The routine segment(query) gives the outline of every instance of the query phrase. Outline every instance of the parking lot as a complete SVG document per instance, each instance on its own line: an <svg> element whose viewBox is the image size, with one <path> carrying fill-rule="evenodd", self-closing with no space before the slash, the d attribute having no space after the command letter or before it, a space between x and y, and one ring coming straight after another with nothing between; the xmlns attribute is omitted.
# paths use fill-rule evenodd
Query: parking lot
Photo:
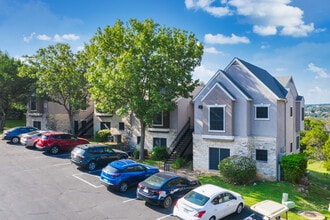
<svg viewBox="0 0 330 220"><path fill-rule="evenodd" d="M176 219L172 214L172 208L166 209L160 207L148 205L143 201L136 199L135 188L131 188L125 193L121 193L109 190L101 184L99 178L100 170L89 172L78 169L76 165L70 163L70 153L65 153L54 156L36 150L28 149L21 145L15 145L0 139L0 219L48 219L46 220L56 219L132 219L136 220L141 219L165 220ZM231 215L225 219L243 219L250 214L246 209L240 216Z"/></svg>

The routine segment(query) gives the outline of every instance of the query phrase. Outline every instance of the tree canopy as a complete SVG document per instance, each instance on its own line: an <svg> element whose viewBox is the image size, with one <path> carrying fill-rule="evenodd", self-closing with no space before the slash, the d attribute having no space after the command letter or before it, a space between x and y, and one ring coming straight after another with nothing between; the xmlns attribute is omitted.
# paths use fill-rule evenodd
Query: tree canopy
<svg viewBox="0 0 330 220"><path fill-rule="evenodd" d="M74 130L74 125L73 116L76 110L87 108L88 84L84 75L86 71L87 65L86 60L83 53L74 54L71 50L70 46L66 44L56 44L38 50L36 54L31 56L26 56L26 63L20 70L20 75L24 76L28 76L36 80L36 92L37 96L64 106L68 114L70 122L70 129L72 133Z"/></svg>
<svg viewBox="0 0 330 220"><path fill-rule="evenodd" d="M94 37L90 40L90 44L86 46L86 52L91 64L89 69L88 80L92 86L90 90L92 97L96 102L96 106L99 111L113 113L115 110L118 115L132 112L140 122L141 128L141 140L140 159L144 160L144 139L146 126L150 125L156 114L175 109L174 99L180 97L189 97L194 88L198 85L198 80L193 80L192 76L192 72L196 66L200 65L203 52L203 45L196 39L194 34L174 28L162 27L150 19L139 21L135 19L131 19L125 24L118 19L113 27L108 26L101 30L100 27Z"/></svg>
<svg viewBox="0 0 330 220"><path fill-rule="evenodd" d="M26 104L30 86L34 81L26 77L23 78L19 77L18 72L19 67L22 65L20 60L9 57L9 55L0 51L0 89L1 87L0 96L0 130L3 130L9 112L14 110L22 113L26 111Z"/></svg>

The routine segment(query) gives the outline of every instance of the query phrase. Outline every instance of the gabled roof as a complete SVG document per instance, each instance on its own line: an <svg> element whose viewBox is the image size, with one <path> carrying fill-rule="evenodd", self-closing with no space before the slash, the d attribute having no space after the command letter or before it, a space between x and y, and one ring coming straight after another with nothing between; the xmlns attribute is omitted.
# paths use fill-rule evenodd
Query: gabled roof
<svg viewBox="0 0 330 220"><path fill-rule="evenodd" d="M236 62L238 62L245 66L247 69L267 87L279 98L284 100L287 94L287 90L281 85L279 81L275 79L272 75L265 70L261 68L247 62L238 58L234 58L234 59L231 63L226 69L227 69Z"/></svg>
<svg viewBox="0 0 330 220"><path fill-rule="evenodd" d="M226 87L219 82L215 83L217 84L213 84L215 85L211 88L210 89L205 95L202 99L202 101L206 98L211 91L216 87L220 88L232 101L235 101L236 99L226 88Z"/></svg>

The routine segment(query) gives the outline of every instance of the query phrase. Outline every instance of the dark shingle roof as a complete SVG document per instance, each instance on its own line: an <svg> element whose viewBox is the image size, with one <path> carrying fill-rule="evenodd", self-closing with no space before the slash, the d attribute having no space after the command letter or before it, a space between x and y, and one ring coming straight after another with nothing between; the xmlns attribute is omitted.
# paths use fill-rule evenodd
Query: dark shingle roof
<svg viewBox="0 0 330 220"><path fill-rule="evenodd" d="M275 79L272 75L265 70L249 63L243 60L236 58L238 60L252 73L262 82L279 98L283 99L285 98L287 94L287 90L283 87L279 81Z"/></svg>

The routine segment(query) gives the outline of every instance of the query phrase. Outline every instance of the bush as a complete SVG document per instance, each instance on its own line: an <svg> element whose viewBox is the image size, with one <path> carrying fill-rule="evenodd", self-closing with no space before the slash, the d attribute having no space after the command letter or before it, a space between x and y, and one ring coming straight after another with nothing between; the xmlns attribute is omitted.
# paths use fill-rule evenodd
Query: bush
<svg viewBox="0 0 330 220"><path fill-rule="evenodd" d="M111 131L107 129L101 129L103 130L98 130L95 135L95 140L98 142L106 142L108 141L108 137L111 136Z"/></svg>
<svg viewBox="0 0 330 220"><path fill-rule="evenodd" d="M172 168L177 169L181 168L181 167L187 163L187 159L183 158L176 158L172 165Z"/></svg>
<svg viewBox="0 0 330 220"><path fill-rule="evenodd" d="M256 177L256 166L255 161L250 158L242 156L237 155L233 155L224 159L219 163L218 167L220 171L221 174L227 182L238 184L244 184L252 182Z"/></svg>
<svg viewBox="0 0 330 220"><path fill-rule="evenodd" d="M140 151L139 149L134 149L133 154L133 158L135 159L139 159ZM147 158L148 158L148 150L146 149L144 149L144 157Z"/></svg>
<svg viewBox="0 0 330 220"><path fill-rule="evenodd" d="M284 181L295 183L299 182L305 173L307 169L307 162L308 162L307 158L305 154L293 154L289 155L283 156L280 164L283 169L284 179Z"/></svg>
<svg viewBox="0 0 330 220"><path fill-rule="evenodd" d="M154 146L151 155L151 159L154 160L164 160L168 157L167 148L168 147L162 147Z"/></svg>

